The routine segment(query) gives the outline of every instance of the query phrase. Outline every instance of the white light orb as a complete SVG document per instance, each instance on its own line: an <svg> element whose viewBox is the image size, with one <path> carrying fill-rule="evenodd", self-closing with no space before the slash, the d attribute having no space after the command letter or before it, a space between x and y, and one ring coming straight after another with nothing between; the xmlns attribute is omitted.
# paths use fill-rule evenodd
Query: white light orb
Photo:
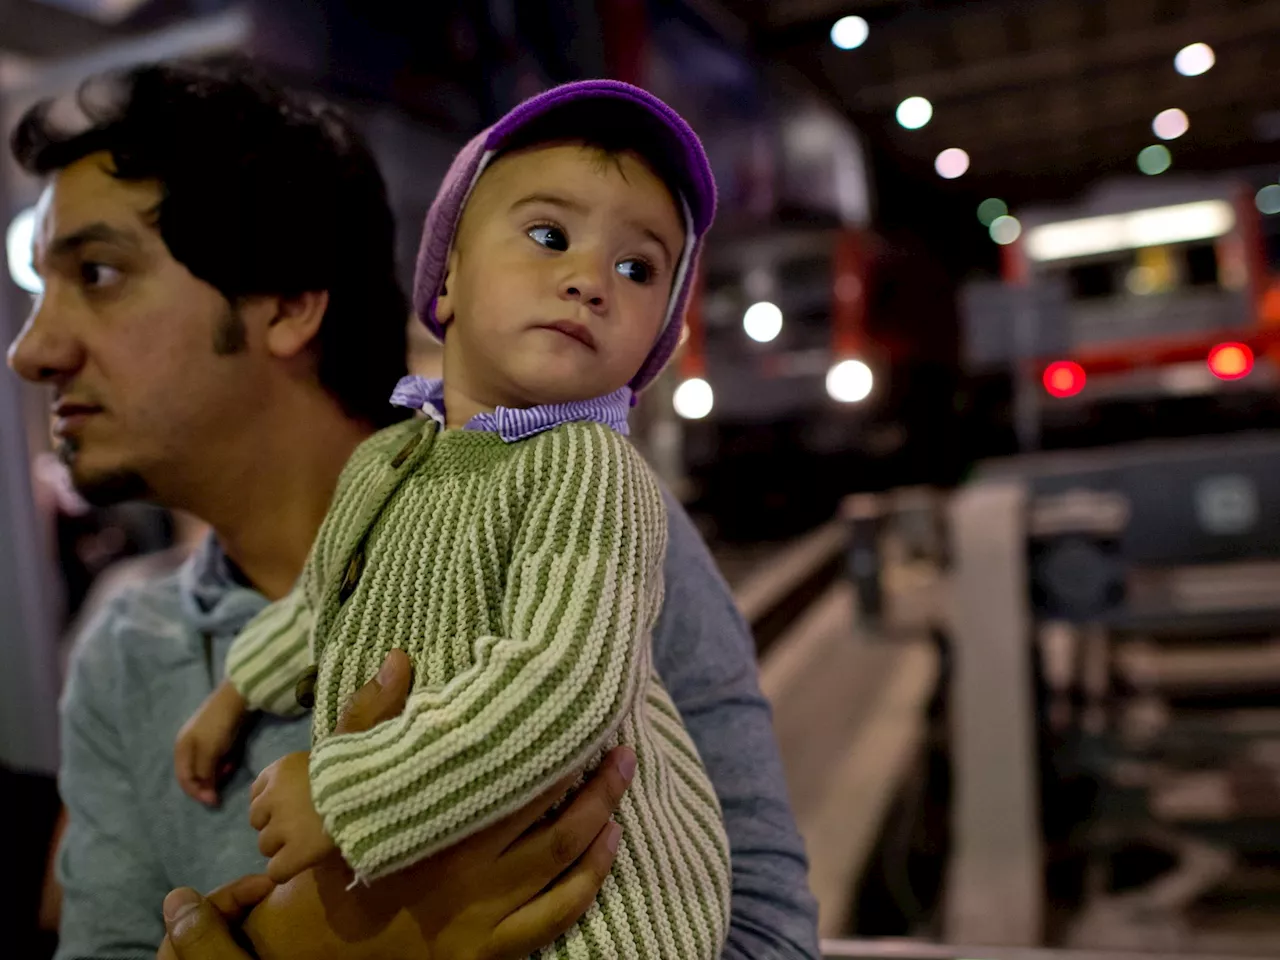
<svg viewBox="0 0 1280 960"><path fill-rule="evenodd" d="M961 176L969 169L970 159L966 151L959 148L949 148L939 153L935 161L935 168L938 174L945 179L955 179Z"/></svg>
<svg viewBox="0 0 1280 960"><path fill-rule="evenodd" d="M1216 61L1215 53L1209 45L1204 43L1193 43L1183 48L1176 54L1174 62L1175 68L1179 74L1190 77L1203 74L1213 67Z"/></svg>
<svg viewBox="0 0 1280 960"><path fill-rule="evenodd" d="M902 127L913 130L921 128L928 124L933 115L933 107L929 100L920 96L913 96L907 98L900 103L896 110L896 119Z"/></svg>
<svg viewBox="0 0 1280 960"><path fill-rule="evenodd" d="M691 378L681 383L674 392L673 405L677 414L683 418L694 420L705 418L712 410L714 403L714 396L711 386L706 380L699 378Z"/></svg>
<svg viewBox="0 0 1280 960"><path fill-rule="evenodd" d="M781 331L783 324L783 314L779 307L769 301L762 301L753 304L744 312L743 325L746 333L753 340L760 343L768 343L775 339Z"/></svg>
<svg viewBox="0 0 1280 960"><path fill-rule="evenodd" d="M867 21L859 16L845 16L836 21L831 30L830 35L832 43L838 48L844 50L851 50L859 47L867 40L869 33L869 26Z"/></svg>
<svg viewBox="0 0 1280 960"><path fill-rule="evenodd" d="M862 360L844 360L831 367L826 377L826 388L830 396L835 400L846 403L855 403L864 400L871 392L875 380L871 370Z"/></svg>

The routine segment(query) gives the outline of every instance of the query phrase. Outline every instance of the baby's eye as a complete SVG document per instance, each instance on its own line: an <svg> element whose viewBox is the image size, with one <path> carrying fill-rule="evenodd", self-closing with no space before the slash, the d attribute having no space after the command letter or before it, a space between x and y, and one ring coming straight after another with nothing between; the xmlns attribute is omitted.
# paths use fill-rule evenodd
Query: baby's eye
<svg viewBox="0 0 1280 960"><path fill-rule="evenodd" d="M646 284L652 280L654 272L653 268L647 261L637 258L632 258L620 262L616 265L616 269L619 274L639 284Z"/></svg>
<svg viewBox="0 0 1280 960"><path fill-rule="evenodd" d="M546 225L531 227L527 232L528 236L537 243L549 249L557 251L563 251L568 249L568 239L564 232L558 227Z"/></svg>

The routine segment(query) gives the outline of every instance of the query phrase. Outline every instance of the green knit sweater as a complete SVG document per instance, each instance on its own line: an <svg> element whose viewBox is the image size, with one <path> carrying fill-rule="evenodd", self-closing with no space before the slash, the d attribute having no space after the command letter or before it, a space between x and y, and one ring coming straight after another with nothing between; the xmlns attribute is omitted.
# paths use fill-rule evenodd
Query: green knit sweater
<svg viewBox="0 0 1280 960"><path fill-rule="evenodd" d="M651 666L650 633L661 603L666 518L659 491L646 464L626 439L601 424L568 423L512 444L489 432L439 429L432 421L417 419L385 429L362 444L349 460L297 587L248 625L228 654L228 675L254 708L296 714L295 683L317 665L311 770L313 799L330 835L357 876L369 880L408 866L520 808L560 778L621 743L634 747L638 760L636 777L617 815L623 833L612 873L588 914L541 957L717 959L726 935L730 896L729 848L713 788L671 701ZM405 649L414 664L414 688L403 714L365 733L334 735L340 705L372 676L391 648Z"/></svg>

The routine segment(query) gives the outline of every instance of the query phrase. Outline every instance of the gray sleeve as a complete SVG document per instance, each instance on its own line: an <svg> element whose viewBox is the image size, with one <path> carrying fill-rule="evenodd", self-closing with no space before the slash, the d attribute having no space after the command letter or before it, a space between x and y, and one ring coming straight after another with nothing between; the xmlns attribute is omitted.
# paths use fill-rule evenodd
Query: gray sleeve
<svg viewBox="0 0 1280 960"><path fill-rule="evenodd" d="M682 507L668 494L669 540L665 565L665 603L653 637L656 668L679 710L705 764L723 808L732 857L733 885L731 926L723 960L814 960L818 957L817 906L808 888L806 856L788 801L786 784L772 725L771 711L759 688L753 640L705 546Z"/></svg>
<svg viewBox="0 0 1280 960"><path fill-rule="evenodd" d="M54 960L152 960L165 932L159 906L169 891L162 873L149 856L150 845L118 729L121 673L116 644L117 604L112 603L89 626L76 648L62 702L60 789L69 817L57 858L57 875L63 889L59 945Z"/></svg>

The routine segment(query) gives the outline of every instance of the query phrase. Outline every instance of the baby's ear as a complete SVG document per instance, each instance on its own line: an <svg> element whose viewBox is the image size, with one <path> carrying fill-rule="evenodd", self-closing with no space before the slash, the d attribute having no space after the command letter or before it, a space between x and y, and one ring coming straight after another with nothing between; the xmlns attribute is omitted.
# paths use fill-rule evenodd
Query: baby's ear
<svg viewBox="0 0 1280 960"><path fill-rule="evenodd" d="M454 317L456 310L456 303L451 295L450 291L454 287L458 262L458 255L456 249L451 249L447 261L445 277L435 303L435 316L438 323L443 327L447 327Z"/></svg>

